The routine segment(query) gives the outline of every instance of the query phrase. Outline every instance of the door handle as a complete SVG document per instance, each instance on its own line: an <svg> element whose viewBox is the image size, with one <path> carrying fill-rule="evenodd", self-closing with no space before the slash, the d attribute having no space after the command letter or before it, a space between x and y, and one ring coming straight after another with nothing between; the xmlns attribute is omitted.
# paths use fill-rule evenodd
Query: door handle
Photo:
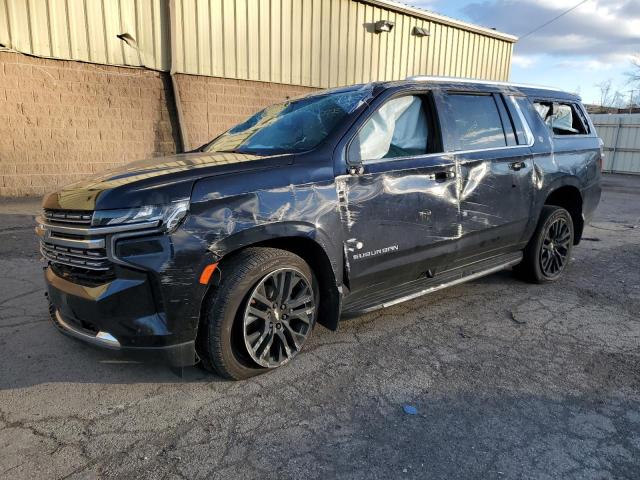
<svg viewBox="0 0 640 480"><path fill-rule="evenodd" d="M523 161L517 161L519 162L514 162L509 164L509 168L515 171L518 171L526 167L526 163Z"/></svg>
<svg viewBox="0 0 640 480"><path fill-rule="evenodd" d="M455 178L456 174L455 171L451 170L447 170L445 171L439 171L432 175L432 179L437 180L435 181L441 182L446 181L446 180Z"/></svg>

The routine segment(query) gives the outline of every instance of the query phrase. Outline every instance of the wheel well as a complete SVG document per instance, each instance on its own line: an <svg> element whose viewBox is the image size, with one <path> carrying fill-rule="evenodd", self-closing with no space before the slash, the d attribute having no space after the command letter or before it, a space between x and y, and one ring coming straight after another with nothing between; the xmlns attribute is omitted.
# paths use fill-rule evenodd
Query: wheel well
<svg viewBox="0 0 640 480"><path fill-rule="evenodd" d="M319 289L321 298L318 315L318 323L332 330L337 330L340 312L340 294L330 260L322 247L311 239L303 237L281 237L251 244L227 254L220 262L224 262L246 248L264 247L275 248L289 251L299 256L307 262L314 274L319 284Z"/></svg>
<svg viewBox="0 0 640 480"><path fill-rule="evenodd" d="M575 187L571 186L563 186L551 192L545 201L545 205L550 205L562 207L568 211L572 218L574 229L574 245L579 244L583 232L584 224L582 213L582 208L583 204L582 197L579 190Z"/></svg>

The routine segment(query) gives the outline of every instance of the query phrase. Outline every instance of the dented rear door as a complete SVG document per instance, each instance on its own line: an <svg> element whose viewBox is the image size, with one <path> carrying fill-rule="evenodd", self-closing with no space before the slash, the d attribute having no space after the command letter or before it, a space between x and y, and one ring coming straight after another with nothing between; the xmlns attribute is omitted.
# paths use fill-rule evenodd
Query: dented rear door
<svg viewBox="0 0 640 480"><path fill-rule="evenodd" d="M457 166L460 233L457 262L462 263L475 257L484 257L518 248L530 216L534 191L532 178L533 166L532 156L527 137L522 132L520 120L502 95L496 92L474 91L449 91L438 97L439 107L443 121L443 134L446 150L455 152Z"/></svg>

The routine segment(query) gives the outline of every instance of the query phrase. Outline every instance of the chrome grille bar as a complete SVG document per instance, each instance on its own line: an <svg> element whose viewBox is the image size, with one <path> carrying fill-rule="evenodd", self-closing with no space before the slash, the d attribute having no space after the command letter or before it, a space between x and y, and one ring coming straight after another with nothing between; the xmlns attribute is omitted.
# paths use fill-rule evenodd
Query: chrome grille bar
<svg viewBox="0 0 640 480"><path fill-rule="evenodd" d="M104 261L108 260L105 251L71 249L43 242L42 244L45 249L52 254L69 256L83 259L100 260Z"/></svg>
<svg viewBox="0 0 640 480"><path fill-rule="evenodd" d="M40 216L35 219L39 226L52 232L71 235L92 237L90 236L102 236L114 233L151 229L158 227L161 221L146 222L100 227L92 227L88 228L84 227L66 226L54 224L46 221L44 217Z"/></svg>
<svg viewBox="0 0 640 480"><path fill-rule="evenodd" d="M94 214L91 212L61 210L55 210L45 209L43 215L48 221L53 222L79 224L90 225Z"/></svg>
<svg viewBox="0 0 640 480"><path fill-rule="evenodd" d="M56 249L52 246L42 242L40 250L44 258L54 263L63 264L68 266L85 268L91 270L108 271L111 267L111 262L106 257L98 258L94 258L77 254L72 254L56 251Z"/></svg>

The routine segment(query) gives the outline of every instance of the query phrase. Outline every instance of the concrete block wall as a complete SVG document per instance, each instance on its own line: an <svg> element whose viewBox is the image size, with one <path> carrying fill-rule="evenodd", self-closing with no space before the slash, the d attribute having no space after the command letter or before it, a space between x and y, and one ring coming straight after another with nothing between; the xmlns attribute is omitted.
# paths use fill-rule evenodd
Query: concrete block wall
<svg viewBox="0 0 640 480"><path fill-rule="evenodd" d="M0 52L0 196L40 195L68 183L141 157L174 153L176 148L177 128L175 124L175 114L167 97L171 96L170 85L163 74L152 71L37 58L15 53Z"/></svg>
<svg viewBox="0 0 640 480"><path fill-rule="evenodd" d="M44 194L61 186L137 159L175 153L180 143L169 74L155 71L38 58L10 52L0 52L0 197L13 197ZM184 75L177 76L187 133L187 149L199 146L265 106L315 90L311 88L231 79Z"/></svg>

